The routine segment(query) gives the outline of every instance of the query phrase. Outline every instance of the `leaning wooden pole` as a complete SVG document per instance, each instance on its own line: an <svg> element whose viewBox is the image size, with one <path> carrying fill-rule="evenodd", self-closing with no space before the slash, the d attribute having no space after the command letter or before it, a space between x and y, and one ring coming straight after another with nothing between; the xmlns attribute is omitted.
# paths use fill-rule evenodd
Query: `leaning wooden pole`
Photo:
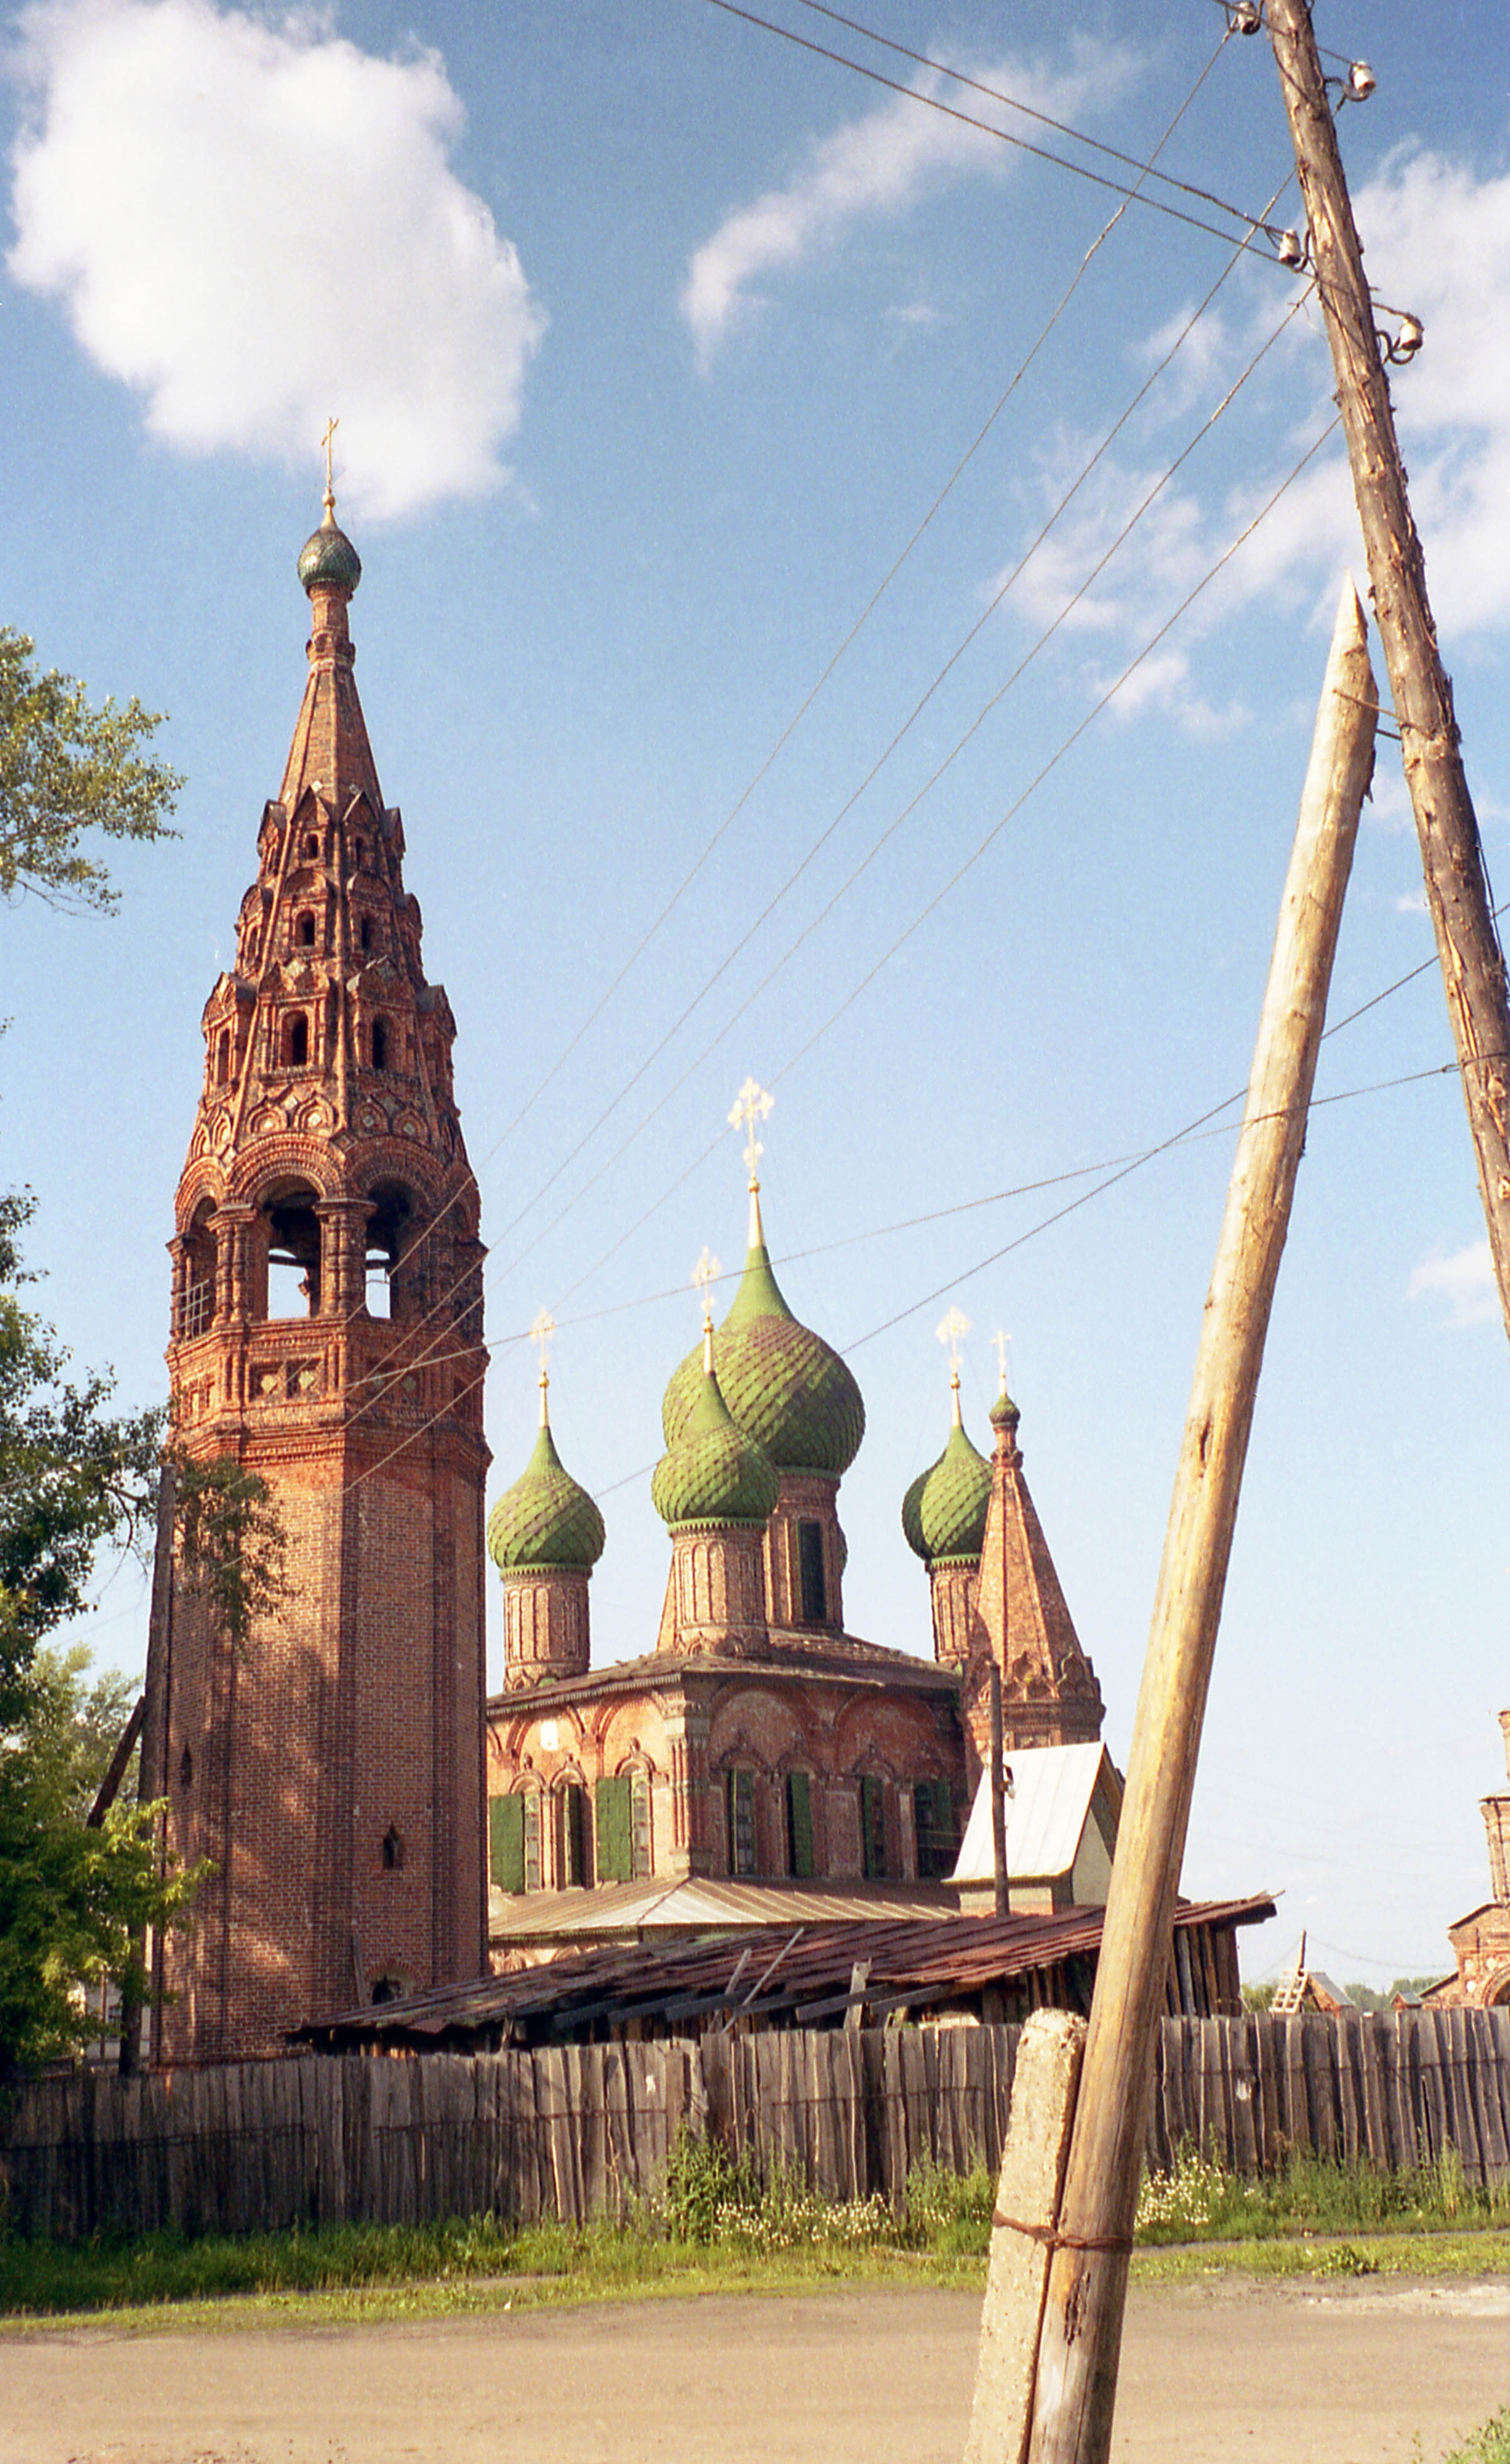
<svg viewBox="0 0 1510 2464"><path fill-rule="evenodd" d="M1377 712L1362 609L1349 583L1334 632L1220 1239L1207 1301L1138 1705L1070 2154L1043 2314L1028 2453L1034 2464L1105 2464L1109 2450L1123 2313L1155 2049L1203 1714L1258 1374L1302 1142L1342 907L1363 799L1370 778Z"/></svg>
<svg viewBox="0 0 1510 2464"><path fill-rule="evenodd" d="M1403 760L1474 1147L1483 1212L1505 1326L1510 1334L1510 1005L1477 825L1461 758L1451 684L1442 664L1394 427L1387 371L1306 0L1267 0L1266 11L1308 224L1308 246L1337 379L1337 393L1368 565L1371 597L1402 739Z"/></svg>

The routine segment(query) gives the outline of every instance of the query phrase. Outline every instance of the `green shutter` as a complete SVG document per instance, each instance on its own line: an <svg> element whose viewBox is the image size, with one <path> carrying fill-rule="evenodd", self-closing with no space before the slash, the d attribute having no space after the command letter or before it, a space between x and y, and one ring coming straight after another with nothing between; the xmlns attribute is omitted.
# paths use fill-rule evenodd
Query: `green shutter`
<svg viewBox="0 0 1510 2464"><path fill-rule="evenodd" d="M815 1873L809 1774L803 1771L793 1771L787 1776L787 1798L789 1847L789 1869L794 1878L810 1879Z"/></svg>
<svg viewBox="0 0 1510 2464"><path fill-rule="evenodd" d="M524 1802L518 1793L492 1797L489 1803L490 1870L492 1883L506 1892L522 1892L525 1886L524 1862Z"/></svg>
<svg viewBox="0 0 1510 2464"><path fill-rule="evenodd" d="M630 1778L626 1775L617 1778L600 1778L596 1785L597 1881L630 1881L632 1869L632 1814Z"/></svg>

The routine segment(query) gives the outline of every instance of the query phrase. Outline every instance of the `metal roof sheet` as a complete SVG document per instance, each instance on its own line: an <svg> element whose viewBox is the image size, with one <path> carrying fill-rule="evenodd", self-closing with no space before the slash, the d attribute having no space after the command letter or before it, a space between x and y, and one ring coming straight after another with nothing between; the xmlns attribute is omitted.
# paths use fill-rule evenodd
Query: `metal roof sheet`
<svg viewBox="0 0 1510 2464"><path fill-rule="evenodd" d="M883 1919L870 1922L805 1925L789 1911L787 1923L659 1947L614 1945L570 1954L528 1968L312 2020L291 2034L296 2041L420 2044L461 2036L532 2032L564 2037L600 2022L616 2026L634 2019L676 2023L709 2012L736 2010L801 2015L804 2007L845 1996L855 1965L866 1965L868 2000L930 2008L1099 1951L1104 1911L1084 1907L1054 1915ZM1236 1901L1188 1904L1175 1910L1175 1927L1232 1926L1258 1922L1276 1913L1272 1898L1262 1895Z"/></svg>
<svg viewBox="0 0 1510 2464"><path fill-rule="evenodd" d="M1120 1808L1122 1784L1104 1744L1093 1742L1010 1751L1002 1759L1012 1777L1014 1792L1006 1800L1006 1855L1009 1877L1025 1881L1047 1880L1072 1872L1103 1765L1114 1801ZM990 1772L982 1771L953 1874L954 1882L991 1882L994 1872Z"/></svg>

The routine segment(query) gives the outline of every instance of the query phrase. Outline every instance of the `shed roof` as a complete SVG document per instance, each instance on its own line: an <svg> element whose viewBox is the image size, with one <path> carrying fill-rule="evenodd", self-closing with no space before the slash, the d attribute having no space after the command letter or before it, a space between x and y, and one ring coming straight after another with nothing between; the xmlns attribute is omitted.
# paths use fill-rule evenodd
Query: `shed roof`
<svg viewBox="0 0 1510 2464"><path fill-rule="evenodd" d="M1084 1907L1056 1915L886 1920L809 1926L798 1921L658 1947L619 1945L570 1954L528 1969L457 1984L376 2006L364 2005L304 2023L291 2037L324 2049L433 2047L578 2038L628 2026L685 2033L716 2016L804 2025L831 2019L850 2002L855 1968L866 1969L864 1999L872 2011L969 2008L985 1989L1059 1974L1087 1982L1100 1947L1104 1911ZM1274 1899L1263 1895L1236 1901L1186 1904L1175 1911L1175 1928L1222 1932L1273 1916ZM1040 1980L1030 1998L1054 1999Z"/></svg>

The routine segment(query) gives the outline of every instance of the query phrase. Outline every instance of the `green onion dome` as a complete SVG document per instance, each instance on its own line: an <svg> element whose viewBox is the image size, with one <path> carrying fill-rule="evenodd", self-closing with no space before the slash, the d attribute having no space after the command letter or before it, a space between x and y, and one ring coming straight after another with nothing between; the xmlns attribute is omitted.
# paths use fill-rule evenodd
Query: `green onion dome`
<svg viewBox="0 0 1510 2464"><path fill-rule="evenodd" d="M1015 1433L1020 1421L1020 1410L1003 1387L990 1412L989 1418L994 1430Z"/></svg>
<svg viewBox="0 0 1510 2464"><path fill-rule="evenodd" d="M656 1510L673 1532L698 1528L764 1526L777 1502L777 1473L765 1447L740 1428L727 1408L715 1372L699 1357L696 1383L676 1434L652 1476L651 1494Z"/></svg>
<svg viewBox="0 0 1510 2464"><path fill-rule="evenodd" d="M854 1461L864 1433L864 1409L859 1387L844 1361L821 1337L797 1322L777 1284L763 1238L752 1243L737 1294L714 1336L714 1367L724 1399L737 1426L763 1448L778 1472L809 1472L841 1477ZM663 1400L663 1426L668 1446L674 1446L689 1421L702 1374L700 1348L689 1353L673 1375Z"/></svg>
<svg viewBox="0 0 1510 2464"><path fill-rule="evenodd" d="M930 1567L940 1563L979 1563L992 1487L991 1467L955 1421L941 1456L910 1484L902 1505L902 1525L909 1548Z"/></svg>
<svg viewBox="0 0 1510 2464"><path fill-rule="evenodd" d="M298 580L309 594L317 588L340 588L351 594L358 588L361 574L361 563L356 548L334 522L333 513L327 512L326 519L302 547L297 561Z"/></svg>
<svg viewBox="0 0 1510 2464"><path fill-rule="evenodd" d="M563 1469L548 1424L543 1421L527 1469L495 1505L488 1523L488 1551L502 1573L590 1572L604 1549L603 1521L594 1499Z"/></svg>

